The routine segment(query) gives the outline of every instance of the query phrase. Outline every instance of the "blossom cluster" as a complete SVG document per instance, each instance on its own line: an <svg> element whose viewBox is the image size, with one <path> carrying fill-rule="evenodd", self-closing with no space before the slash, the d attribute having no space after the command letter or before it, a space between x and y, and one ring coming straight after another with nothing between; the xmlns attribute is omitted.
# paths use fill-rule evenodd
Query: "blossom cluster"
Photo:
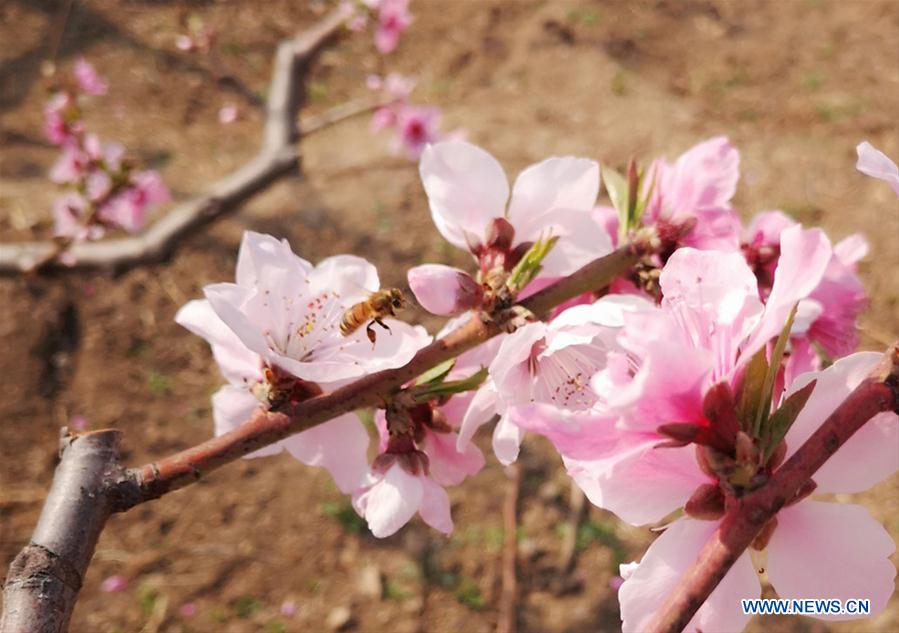
<svg viewBox="0 0 899 633"><path fill-rule="evenodd" d="M404 154L411 160L418 160L426 146L448 139L460 139L464 133L458 130L445 135L440 129L442 117L441 109L436 106L414 104L409 100L416 83L415 79L392 72L385 77L370 75L366 82L369 89L379 95L382 103L373 114L370 127L373 134L384 132L391 134L390 149L395 154Z"/></svg>
<svg viewBox="0 0 899 633"><path fill-rule="evenodd" d="M639 563L622 566L619 595L624 631L643 631L660 596L671 590L734 500L764 484L877 363L878 354L857 352L857 319L867 300L856 269L868 248L862 236L852 235L833 245L821 229L806 228L779 210L763 211L744 226L732 202L739 178L739 152L725 137L702 142L672 162L658 158L642 173L632 163L625 177L587 158L554 157L525 168L511 186L500 163L481 147L458 140L426 144L421 154L420 175L436 228L448 242L472 255L473 272L433 263L410 269L407 282L421 306L435 314L453 317L438 337L475 318L499 326L503 333L406 385L379 408L374 418L379 440L374 459L368 460L368 434L355 414L347 414L257 452L251 458L286 451L304 463L325 467L378 538L393 534L418 513L426 523L447 534L453 527L447 488L480 471L486 460L472 440L479 429L494 420L492 450L502 464L516 460L526 432L546 436L560 453L565 469L592 503L637 526L670 521ZM312 266L275 238L247 232L240 249L235 282L206 287L205 299L184 305L176 320L207 340L228 383L212 397L217 435L236 428L261 407L277 410L334 389L373 371L405 365L432 337L375 306L383 299L375 267L356 256L336 256ZM688 631L739 630L746 622L738 600L760 596L761 578L789 597L870 597L873 613L883 608L893 590L892 539L864 507L811 500L812 492L847 493L863 491L899 470L899 417L887 411L868 422L769 523L688 625ZM643 244L646 254L628 275L557 307L543 322L516 302L626 243ZM859 147L859 169L896 185L896 166L865 143ZM597 205L602 173L612 205ZM391 91L409 88L394 77Z"/></svg>
<svg viewBox="0 0 899 633"><path fill-rule="evenodd" d="M107 228L117 228L136 233L143 227L153 206L169 199L169 193L157 171L151 170L138 171L126 160L124 146L101 141L97 135L85 130L80 103L87 96L105 95L109 86L89 62L81 58L73 65L74 84L54 94L45 108L45 133L49 141L61 148L61 155L49 173L51 181L65 187L66 191L53 202L55 235L69 241L81 241L99 239Z"/></svg>
<svg viewBox="0 0 899 633"><path fill-rule="evenodd" d="M374 37L374 42L378 51L383 54L388 54L396 49L401 35L412 23L412 17L409 11L410 0L343 0L341 5L346 17L347 26L354 31L361 31L365 29L371 15L377 20Z"/></svg>

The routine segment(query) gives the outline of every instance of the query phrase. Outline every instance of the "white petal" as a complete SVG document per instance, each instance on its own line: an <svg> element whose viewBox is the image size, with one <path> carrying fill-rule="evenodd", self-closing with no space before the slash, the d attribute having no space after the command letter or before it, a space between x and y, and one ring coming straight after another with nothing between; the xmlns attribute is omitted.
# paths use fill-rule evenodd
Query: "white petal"
<svg viewBox="0 0 899 633"><path fill-rule="evenodd" d="M225 385L212 396L213 414L215 435L220 436L237 428L249 420L259 406L258 400L246 389L231 385ZM253 458L269 456L279 454L283 449L279 442L246 455L247 458Z"/></svg>
<svg viewBox="0 0 899 633"><path fill-rule="evenodd" d="M599 190L599 164L592 160L572 157L553 157L528 167L519 174L513 187L508 216L517 232L522 228L522 233L517 241L525 241L534 237L529 231L536 228L537 220L550 211L562 209L573 211L583 211L586 217L594 206Z"/></svg>
<svg viewBox="0 0 899 633"><path fill-rule="evenodd" d="M867 598L871 600L871 615L884 609L893 592L896 569L888 557L895 551L895 545L886 530L860 505L827 503L806 500L778 512L778 524L767 547L768 574L770 581L781 597L802 599L825 598L842 599ZM815 616L824 619L850 619L855 616Z"/></svg>
<svg viewBox="0 0 899 633"><path fill-rule="evenodd" d="M422 155L419 169L423 185L428 197L432 217L439 231L449 242L462 249L468 249L464 233L469 232L481 240L491 219L505 216L505 207L509 194L508 182L504 171L496 159L479 147L462 141L449 141L427 146Z"/></svg>
<svg viewBox="0 0 899 633"><path fill-rule="evenodd" d="M329 471L338 487L344 493L351 492L360 485L368 469L367 450L369 442L368 434L362 424L354 413L348 413L283 440L282 444L293 457L307 465L323 467Z"/></svg>
<svg viewBox="0 0 899 633"><path fill-rule="evenodd" d="M650 619L674 588L680 583L682 575L695 560L699 552L717 527L718 522L682 518L669 525L663 534L650 546L636 570L632 571L620 588L618 594L623 622L621 630L625 633L645 631ZM744 552L684 629L687 633L740 632L751 617L742 613L740 599L759 598L761 587L748 553Z"/></svg>

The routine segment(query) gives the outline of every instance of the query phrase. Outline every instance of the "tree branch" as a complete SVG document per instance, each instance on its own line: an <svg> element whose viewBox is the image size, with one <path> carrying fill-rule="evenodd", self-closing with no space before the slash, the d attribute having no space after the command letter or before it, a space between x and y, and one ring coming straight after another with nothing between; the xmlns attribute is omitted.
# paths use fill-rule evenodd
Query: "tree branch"
<svg viewBox="0 0 899 633"><path fill-rule="evenodd" d="M64 429L60 443L61 460L56 470L51 488L30 543L21 551L11 564L4 588L3 614L0 618L0 631L12 633L58 633L66 630L87 567L100 534L115 507L116 498L110 494L109 483L124 479L124 470L119 461L120 431L104 430L81 435L68 435Z"/></svg>
<svg viewBox="0 0 899 633"><path fill-rule="evenodd" d="M899 411L899 341L886 352L882 361L863 382L859 384L803 445L773 475L767 484L740 499L731 507L716 530L648 626L648 631L655 633L673 633L683 630L740 556L753 541L765 525L851 436L876 414L886 411Z"/></svg>
<svg viewBox="0 0 899 633"><path fill-rule="evenodd" d="M123 267L162 259L174 249L178 242L192 232L235 208L282 177L299 169L298 142L300 138L298 113L305 96L305 78L310 65L325 44L335 36L344 23L345 15L339 8L295 37L281 43L276 52L267 105L262 147L254 158L210 187L204 194L177 206L141 234L125 238L79 243L68 249L76 261L75 268ZM61 250L54 240L8 244L0 244L0 273L28 272L44 265L66 270L56 259Z"/></svg>
<svg viewBox="0 0 899 633"><path fill-rule="evenodd" d="M404 367L373 373L332 392L299 403L289 411L274 413L258 410L251 419L233 431L153 463L125 471L119 466L118 431L99 431L69 438L32 542L12 563L5 589L4 614L0 624L0 633L47 632L65 631L84 574L102 528L111 513L126 511L134 506L190 484L206 474L249 453L348 412L380 404L405 383L501 332L497 323L487 323L475 314L470 321L420 350ZM647 252L648 246L641 243L624 246L582 268L519 303L535 314L545 314L557 305L586 291L604 287L626 272Z"/></svg>

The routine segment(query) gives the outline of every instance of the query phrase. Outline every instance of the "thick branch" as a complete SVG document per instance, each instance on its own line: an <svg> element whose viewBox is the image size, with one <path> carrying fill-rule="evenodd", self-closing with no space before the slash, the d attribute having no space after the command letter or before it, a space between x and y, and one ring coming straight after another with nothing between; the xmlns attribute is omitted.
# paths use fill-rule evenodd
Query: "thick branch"
<svg viewBox="0 0 899 633"><path fill-rule="evenodd" d="M428 370L473 348L499 333L499 327L475 316L465 324L420 350L406 366L373 373L332 392L303 401L288 412L280 413L257 411L249 421L230 432L166 458L133 470L133 480L140 489L140 501L151 499L194 482L203 475L258 449L310 428L345 413L381 404L400 387ZM521 305L536 314L546 313L557 305L587 291L605 287L615 278L627 272L640 257L641 247L631 245L623 247L586 265L568 277L562 279L522 301Z"/></svg>
<svg viewBox="0 0 899 633"><path fill-rule="evenodd" d="M232 210L285 175L295 172L299 166L297 143L299 139L298 112L305 95L305 77L310 64L322 47L338 32L346 17L337 9L311 28L280 44L276 53L266 110L266 119L262 147L256 156L229 175L217 182L205 193L176 207L141 234L126 238L75 244L68 250L76 260L75 267L123 267L162 259L174 249L178 242L195 230ZM45 264L63 268L55 259L60 247L52 241L0 244L0 273L26 272Z"/></svg>
<svg viewBox="0 0 899 633"><path fill-rule="evenodd" d="M895 343L878 366L838 407L815 432L772 477L764 486L740 499L728 511L718 528L700 552L697 558L654 617L648 628L653 633L671 633L683 630L740 556L753 541L771 517L775 515L843 444L872 417L881 412L899 410L899 343Z"/></svg>
<svg viewBox="0 0 899 633"><path fill-rule="evenodd" d="M0 628L5 633L58 633L66 630L87 567L100 534L117 501L109 492L108 484L123 478L124 471L119 462L120 431L105 430L74 436L65 434L61 439L61 460L56 470L51 488L30 543L20 552L11 565L4 588L3 611Z"/></svg>

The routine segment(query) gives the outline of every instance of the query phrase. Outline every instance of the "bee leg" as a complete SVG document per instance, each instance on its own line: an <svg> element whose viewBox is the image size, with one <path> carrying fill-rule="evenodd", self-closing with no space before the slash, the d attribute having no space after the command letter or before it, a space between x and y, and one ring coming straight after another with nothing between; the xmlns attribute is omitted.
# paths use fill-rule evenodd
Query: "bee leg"
<svg viewBox="0 0 899 633"><path fill-rule="evenodd" d="M392 332L388 326L382 321L379 318L375 318L374 321L384 329L391 333L392 336Z"/></svg>
<svg viewBox="0 0 899 633"><path fill-rule="evenodd" d="M374 322L375 321L371 321L366 327L366 333L368 338L374 347L376 340L376 334L373 328Z"/></svg>

